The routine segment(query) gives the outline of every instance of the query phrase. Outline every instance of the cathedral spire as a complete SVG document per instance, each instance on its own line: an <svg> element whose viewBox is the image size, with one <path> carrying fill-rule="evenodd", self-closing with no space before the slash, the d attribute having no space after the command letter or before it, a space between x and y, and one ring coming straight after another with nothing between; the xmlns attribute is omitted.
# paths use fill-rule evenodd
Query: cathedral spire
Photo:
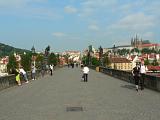
<svg viewBox="0 0 160 120"><path fill-rule="evenodd" d="M132 47L133 45L134 40L133 42L133 36L131 39L131 43Z"/></svg>
<svg viewBox="0 0 160 120"><path fill-rule="evenodd" d="M33 47L31 49L32 53L35 53L35 48L33 44Z"/></svg>

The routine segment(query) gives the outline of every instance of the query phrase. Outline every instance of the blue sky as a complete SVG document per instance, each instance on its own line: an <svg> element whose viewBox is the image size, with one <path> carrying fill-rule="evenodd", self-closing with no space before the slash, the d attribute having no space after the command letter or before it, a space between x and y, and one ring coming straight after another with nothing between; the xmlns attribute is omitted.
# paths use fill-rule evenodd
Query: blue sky
<svg viewBox="0 0 160 120"><path fill-rule="evenodd" d="M52 51L79 50L86 48L91 44L97 49L100 45L105 48L110 47L114 45L126 45L130 44L130 39L137 34L140 38L149 40L155 43L160 43L160 0L0 0L0 42L20 48L30 49L34 45L38 51L44 50L49 44Z"/></svg>

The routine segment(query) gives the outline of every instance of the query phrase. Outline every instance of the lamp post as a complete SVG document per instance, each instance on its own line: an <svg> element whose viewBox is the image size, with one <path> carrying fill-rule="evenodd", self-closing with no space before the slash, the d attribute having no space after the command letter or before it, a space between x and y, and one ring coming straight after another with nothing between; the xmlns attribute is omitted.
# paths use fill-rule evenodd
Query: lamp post
<svg viewBox="0 0 160 120"><path fill-rule="evenodd" d="M92 65L92 60L91 56L92 50L92 45L89 46L88 57L89 65Z"/></svg>
<svg viewBox="0 0 160 120"><path fill-rule="evenodd" d="M90 65L90 52L88 51L87 55L86 64Z"/></svg>
<svg viewBox="0 0 160 120"><path fill-rule="evenodd" d="M34 67L35 67L35 62L36 58L35 54L35 50L34 45L31 50L32 52L32 59Z"/></svg>
<svg viewBox="0 0 160 120"><path fill-rule="evenodd" d="M116 51L115 48L116 48L114 44L113 49L114 54L114 58L115 60L115 55ZM116 68L115 63L115 61L113 61L114 63L114 70Z"/></svg>
<svg viewBox="0 0 160 120"><path fill-rule="evenodd" d="M102 56L103 54L103 49L100 45L99 50L99 61L101 66L103 66Z"/></svg>
<svg viewBox="0 0 160 120"><path fill-rule="evenodd" d="M49 69L46 67L48 67L48 63L49 63L48 59L50 50L50 46L48 45L45 50L44 60L45 68L45 69Z"/></svg>

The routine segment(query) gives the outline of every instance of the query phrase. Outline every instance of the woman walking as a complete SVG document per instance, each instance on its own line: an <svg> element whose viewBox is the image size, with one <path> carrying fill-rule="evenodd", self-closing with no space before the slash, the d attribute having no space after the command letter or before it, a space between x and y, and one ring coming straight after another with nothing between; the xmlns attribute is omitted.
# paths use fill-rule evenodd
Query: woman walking
<svg viewBox="0 0 160 120"><path fill-rule="evenodd" d="M134 67L132 73L135 81L136 89L137 93L139 88L138 87L140 79L140 68L138 63L136 63L136 67Z"/></svg>
<svg viewBox="0 0 160 120"><path fill-rule="evenodd" d="M144 82L145 76L147 69L148 68L144 65L144 61L141 61L140 70L141 77L140 82L140 86L142 91L144 88Z"/></svg>

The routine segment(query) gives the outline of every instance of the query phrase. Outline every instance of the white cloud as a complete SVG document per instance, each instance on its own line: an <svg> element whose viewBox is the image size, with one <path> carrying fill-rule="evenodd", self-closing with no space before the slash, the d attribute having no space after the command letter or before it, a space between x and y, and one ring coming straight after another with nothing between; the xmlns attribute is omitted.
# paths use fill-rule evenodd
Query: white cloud
<svg viewBox="0 0 160 120"><path fill-rule="evenodd" d="M89 8L98 8L96 7L100 8L104 7L111 6L115 5L117 2L117 0L84 0L86 1L81 3L84 7Z"/></svg>
<svg viewBox="0 0 160 120"><path fill-rule="evenodd" d="M145 33L141 36L145 39L153 39L154 35L155 36L153 32L147 32Z"/></svg>
<svg viewBox="0 0 160 120"><path fill-rule="evenodd" d="M29 1L38 2L43 2L41 3L45 2L48 2L48 0L31 0Z"/></svg>
<svg viewBox="0 0 160 120"><path fill-rule="evenodd" d="M43 3L47 3L49 1L47 0L0 0L0 8L2 8L2 11L1 9L0 14L7 14L11 15L10 14L18 16L26 17L30 17L38 19L48 20L61 19L62 17L62 15L58 13L58 10L52 7L52 8L44 6L43 7ZM34 5L36 4L37 6Z"/></svg>
<svg viewBox="0 0 160 120"><path fill-rule="evenodd" d="M47 0L0 0L0 7L8 8L12 7L10 8L24 8L22 7L27 6L32 3L43 3L49 1Z"/></svg>
<svg viewBox="0 0 160 120"><path fill-rule="evenodd" d="M123 29L134 31L143 31L149 29L150 29L150 28L155 26L154 22L154 18L153 16L149 16L148 14L148 16L143 13L137 13L135 14L129 15L125 17L120 20L115 24L110 27L113 29L121 29L125 30Z"/></svg>
<svg viewBox="0 0 160 120"><path fill-rule="evenodd" d="M64 9L65 12L67 13L74 14L72 13L77 13L77 9L71 6L66 6Z"/></svg>
<svg viewBox="0 0 160 120"><path fill-rule="evenodd" d="M158 0L157 1L155 0L151 2L150 3L150 4L145 6L144 9L144 10L146 13L154 15L156 19L157 20L153 22L158 24L157 25L157 27L160 23L160 20L159 22L160 16L160 1Z"/></svg>
<svg viewBox="0 0 160 120"><path fill-rule="evenodd" d="M21 7L27 4L27 0L0 0L0 7L6 7L4 8L8 7L6 8L11 7L17 7L15 8L20 7Z"/></svg>
<svg viewBox="0 0 160 120"><path fill-rule="evenodd" d="M89 30L98 31L99 29L99 27L97 25L93 24L91 25L89 25L88 28Z"/></svg>
<svg viewBox="0 0 160 120"><path fill-rule="evenodd" d="M115 8L116 3L117 5L117 0L86 0L82 2L81 5L81 10L79 14L80 17L86 17L97 14L97 13L101 13L105 11L109 11L112 10L108 8L113 8L111 9Z"/></svg>
<svg viewBox="0 0 160 120"><path fill-rule="evenodd" d="M133 3L131 4L125 4L121 6L119 6L119 8L116 8L124 14L128 14L132 12L132 11L135 7Z"/></svg>
<svg viewBox="0 0 160 120"><path fill-rule="evenodd" d="M55 9L45 8L31 8L26 11L28 13L25 13L29 16L30 16L41 19L53 20L54 19L61 19L62 17L60 14L59 15Z"/></svg>
<svg viewBox="0 0 160 120"><path fill-rule="evenodd" d="M55 32L51 34L55 37L62 37L66 36L66 34L61 32Z"/></svg>

